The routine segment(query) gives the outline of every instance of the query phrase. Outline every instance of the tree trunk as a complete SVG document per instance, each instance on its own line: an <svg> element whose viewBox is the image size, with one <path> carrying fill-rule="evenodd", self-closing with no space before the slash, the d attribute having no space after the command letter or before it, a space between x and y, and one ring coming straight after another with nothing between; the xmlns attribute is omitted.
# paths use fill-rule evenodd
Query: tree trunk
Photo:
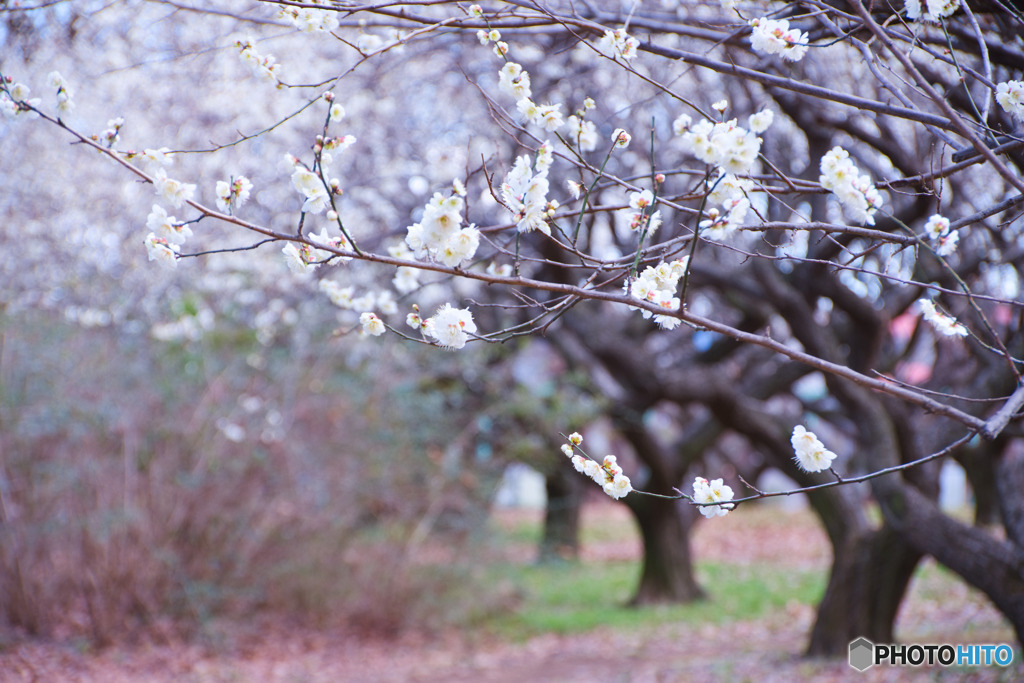
<svg viewBox="0 0 1024 683"><path fill-rule="evenodd" d="M587 484L586 480L577 473L563 461L559 461L559 465L548 472L545 481L547 497L542 537L538 557L538 563L546 563L577 560L579 553L579 538L580 516L584 490L581 484Z"/></svg>
<svg viewBox="0 0 1024 683"><path fill-rule="evenodd" d="M704 597L704 593L697 583L693 573L689 534L693 521L693 517L680 511L678 504L673 501L662 500L639 496L631 496L629 508L634 514L642 536L644 553L642 573L637 589L629 604L634 606L656 604L689 602Z"/></svg>
<svg viewBox="0 0 1024 683"><path fill-rule="evenodd" d="M834 546L834 557L828 585L818 607L807 650L809 656L839 657L847 654L849 643L859 637L865 637L874 642L894 642L894 625L897 613L915 569L922 555L910 547L889 525L883 525L879 530L852 533L846 542Z"/></svg>

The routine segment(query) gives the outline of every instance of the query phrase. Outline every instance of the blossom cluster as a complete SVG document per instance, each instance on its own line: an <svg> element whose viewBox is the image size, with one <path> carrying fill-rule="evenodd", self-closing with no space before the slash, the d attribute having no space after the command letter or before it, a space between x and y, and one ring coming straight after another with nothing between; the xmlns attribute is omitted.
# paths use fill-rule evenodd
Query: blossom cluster
<svg viewBox="0 0 1024 683"><path fill-rule="evenodd" d="M624 29L606 30L601 38L595 46L598 51L605 56L613 59L617 58L627 62L636 56L639 45L639 41L635 38L628 35Z"/></svg>
<svg viewBox="0 0 1024 683"><path fill-rule="evenodd" d="M996 96L996 100L1002 109L1020 121L1024 121L1024 81L1011 80L997 85Z"/></svg>
<svg viewBox="0 0 1024 683"><path fill-rule="evenodd" d="M767 130L773 120L773 113L769 110L764 110L748 117L749 129L739 126L736 119L717 123L704 119L693 125L690 115L683 114L674 121L673 128L675 134L680 136L684 147L701 161L721 168L723 173L742 174L749 172L756 161L760 151L762 140L756 134Z"/></svg>
<svg viewBox="0 0 1024 683"><path fill-rule="evenodd" d="M948 256L954 253L957 249L959 238L959 231L950 229L950 221L937 213L929 218L925 226L925 231L935 245L935 252L940 256Z"/></svg>
<svg viewBox="0 0 1024 683"><path fill-rule="evenodd" d="M958 322L955 317L943 313L938 311L933 301L923 298L917 302L922 312L924 320L931 324L938 332L945 336L961 337L967 336L968 332L965 326Z"/></svg>
<svg viewBox="0 0 1024 683"><path fill-rule="evenodd" d="M580 115L574 114L568 117L567 122L569 133L568 141L576 143L581 152L588 152L596 149L599 139L596 126L593 122L585 119Z"/></svg>
<svg viewBox="0 0 1024 683"><path fill-rule="evenodd" d="M520 64L513 62L507 62L499 72L499 88L516 99L517 102L525 99L529 99L532 95L530 76L528 72L524 70Z"/></svg>
<svg viewBox="0 0 1024 683"><path fill-rule="evenodd" d="M457 192L446 196L441 193L435 193L425 207L420 221L408 227L405 242L412 251L415 257L420 259L429 257L449 267L457 267L464 261L472 258L478 249L480 241L480 233L473 224L462 228L464 201Z"/></svg>
<svg viewBox="0 0 1024 683"><path fill-rule="evenodd" d="M418 268L407 266L400 266L396 269L396 273L392 280L392 283L397 291L403 294L409 293L420 287L419 278L421 272ZM412 260L415 256L404 242L399 244L390 246L388 248L389 255L394 258L406 260Z"/></svg>
<svg viewBox="0 0 1024 683"><path fill-rule="evenodd" d="M735 505L727 502L733 499L734 493L731 487L727 486L721 478L710 481L702 477L696 477L693 483L693 502L698 504L698 511L707 518L726 515Z"/></svg>
<svg viewBox="0 0 1024 683"><path fill-rule="evenodd" d="M379 311L384 314L392 315L398 312L398 305L392 292L386 289L375 292L368 291L359 296L355 296L355 288L351 286L344 287L334 280L324 278L318 282L319 290L325 294L335 306L346 310L350 310L362 313L373 311Z"/></svg>
<svg viewBox="0 0 1024 683"><path fill-rule="evenodd" d="M306 7L302 8L294 7L282 7L278 13L278 18L290 22L304 32L329 32L338 28L339 22L336 10L323 10ZM320 0L307 0L308 4L318 5L326 5Z"/></svg>
<svg viewBox="0 0 1024 683"><path fill-rule="evenodd" d="M630 193L629 206L634 211L630 215L630 229L636 232L644 231L648 237L654 234L663 221L660 210L651 211L654 201L654 193L650 190L645 190L638 192Z"/></svg>
<svg viewBox="0 0 1024 683"><path fill-rule="evenodd" d="M28 86L21 83L15 83L9 77L5 77L4 82L0 84L0 114L5 118L11 118L22 115L28 114L32 111L18 103L23 103L36 108L42 103L39 98L29 98L31 90Z"/></svg>
<svg viewBox="0 0 1024 683"><path fill-rule="evenodd" d="M468 309L458 309L445 302L436 312L433 316L423 320L419 314L418 307L414 306L414 311L408 315L406 321L409 326L420 331L426 337L433 340L439 345L445 348L455 350L463 348L472 334L476 334L477 328L471 313Z"/></svg>
<svg viewBox="0 0 1024 683"><path fill-rule="evenodd" d="M907 18L913 21L921 21L937 23L942 18L952 15L960 6L960 0L918 0L905 0L905 7L907 14Z"/></svg>
<svg viewBox="0 0 1024 683"><path fill-rule="evenodd" d="M707 213L708 217L699 224L701 235L707 239L722 241L732 235L744 222L751 207L747 193L753 186L752 182L738 180L735 175L747 173L752 169L760 152L762 139L756 135L765 131L773 124L774 113L766 108L748 117L748 128L739 127L736 119L717 123L704 119L693 125L690 115L682 114L673 123L673 132L681 137L684 147L700 160L718 167L717 179L711 183L710 201L720 204L721 209L713 207ZM724 100L712 105L717 111L724 112L729 103Z"/></svg>
<svg viewBox="0 0 1024 683"><path fill-rule="evenodd" d="M95 135L91 136L94 141L102 140L107 148L109 149L119 142L120 138L120 132L125 122L123 118L118 117L113 119L108 120L106 129L97 136Z"/></svg>
<svg viewBox="0 0 1024 683"><path fill-rule="evenodd" d="M256 51L252 38L244 38L235 42L235 47L240 48L240 58L244 64L250 67L254 75L274 83L278 84L281 70L281 64L277 63L273 55L263 55Z"/></svg>
<svg viewBox="0 0 1024 683"><path fill-rule="evenodd" d="M73 92L68 84L58 71L52 71L47 78L48 83L51 88L56 88L57 104L58 111L62 114L69 114L74 110Z"/></svg>
<svg viewBox="0 0 1024 683"><path fill-rule="evenodd" d="M320 249L304 242L289 242L282 250L286 264L293 273L300 274L312 273L322 263L334 256L332 252L324 249ZM330 249L351 250L351 246L345 236L333 237L328 236L326 227L318 234L308 234L308 240L314 243ZM349 257L342 257L345 261Z"/></svg>
<svg viewBox="0 0 1024 683"><path fill-rule="evenodd" d="M218 181L215 188L217 197L217 205L223 211L232 213L248 200L252 187L252 183L245 176L231 177L226 181Z"/></svg>
<svg viewBox="0 0 1024 683"><path fill-rule="evenodd" d="M528 232L539 230L547 235L551 234L550 227L547 222L557 205L547 199L549 188L548 173L551 163L550 145L546 141L536 156L535 163L531 165L529 157L525 155L519 156L500 186L502 200L512 215L519 232Z"/></svg>
<svg viewBox="0 0 1024 683"><path fill-rule="evenodd" d="M790 61L800 61L805 55L808 49L808 35L795 28L790 28L788 20L775 20L762 17L750 20L749 24L752 28L750 39L752 49L756 52L768 55L778 54L784 59Z"/></svg>
<svg viewBox="0 0 1024 683"><path fill-rule="evenodd" d="M330 204L330 195L328 187L334 192L340 194L340 184L326 185L320 175L296 161L291 178L294 188L304 196L305 200L302 206L302 212L318 214L323 212Z"/></svg>
<svg viewBox="0 0 1024 683"><path fill-rule="evenodd" d="M624 286L625 293L639 300L654 304L667 311L677 311L680 306L680 300L676 293L678 282L686 271L689 257L687 256L668 263L662 262L656 266L646 267L636 279L628 280ZM640 309L645 320L654 317L655 322L665 329L674 329L682 322L677 317L665 314L655 314L646 309Z"/></svg>
<svg viewBox="0 0 1024 683"><path fill-rule="evenodd" d="M520 64L506 60L509 49L508 44L500 40L500 32L495 29L485 31L481 29L478 34L481 43L485 45L493 41L495 45L495 53L507 62L498 72L500 89L513 97L516 101L516 107L522 120L533 125L541 127L550 132L556 131L565 124L560 104L551 104L543 105L535 103L532 99L530 75Z"/></svg>
<svg viewBox="0 0 1024 683"><path fill-rule="evenodd" d="M819 180L822 187L834 193L851 217L858 222L874 225L874 215L883 202L882 196L866 174L862 174L850 158L848 152L837 145L822 157L820 164L821 173Z"/></svg>
<svg viewBox="0 0 1024 683"><path fill-rule="evenodd" d="M836 458L836 454L827 449L814 433L807 431L803 425L796 425L791 436L791 444L795 452L795 459L799 467L806 472L813 473L822 471L831 468L832 461Z"/></svg>
<svg viewBox="0 0 1024 683"><path fill-rule="evenodd" d="M633 490L629 477L624 474L622 468L618 463L615 455L607 454L600 463L584 454L579 454L575 452L582 442L582 437L576 432L569 435L569 443L562 446L561 450L571 461L576 471L585 475L601 486L605 493L614 499L619 499L625 496Z"/></svg>

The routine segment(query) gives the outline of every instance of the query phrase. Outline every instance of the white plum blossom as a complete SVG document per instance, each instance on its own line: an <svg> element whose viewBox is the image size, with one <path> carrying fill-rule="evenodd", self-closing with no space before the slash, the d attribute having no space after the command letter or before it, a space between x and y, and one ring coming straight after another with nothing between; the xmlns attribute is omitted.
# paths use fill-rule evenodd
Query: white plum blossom
<svg viewBox="0 0 1024 683"><path fill-rule="evenodd" d="M699 223L700 235L706 239L720 242L725 240L737 231L743 224L750 209L750 202L747 197L740 195L734 195L723 202L721 211L714 207L708 211L708 218Z"/></svg>
<svg viewBox="0 0 1024 683"><path fill-rule="evenodd" d="M955 253L959 240L959 231L950 229L950 221L946 218L938 214L931 216L925 226L926 233L935 245L935 253L943 257L951 255Z"/></svg>
<svg viewBox="0 0 1024 683"><path fill-rule="evenodd" d="M698 504L698 510L704 517L709 518L726 515L735 505L726 502L733 499L734 495L733 491L721 478L709 481L702 477L696 477L693 483L693 501ZM718 505L708 505L712 503L723 503Z"/></svg>
<svg viewBox="0 0 1024 683"><path fill-rule="evenodd" d="M529 100L532 96L530 76L518 63L512 62L507 62L499 72L499 87L518 101L525 99Z"/></svg>
<svg viewBox="0 0 1024 683"><path fill-rule="evenodd" d="M279 10L278 17L291 23L304 32L331 32L339 27L338 12L329 10L322 10L305 7L301 8L291 7L284 7ZM309 4L327 4L313 0Z"/></svg>
<svg viewBox="0 0 1024 683"><path fill-rule="evenodd" d="M426 206L421 221L408 227L405 242L416 258L429 257L449 267L457 267L464 261L472 258L478 248L480 239L479 232L473 225L463 228L461 213L464 207L464 200L458 194L444 195L436 192Z"/></svg>
<svg viewBox="0 0 1024 683"><path fill-rule="evenodd" d="M648 236L652 235L661 224L662 220L660 211L649 212L654 200L654 196L652 190L644 190L639 192L630 193L629 207L635 211L630 216L630 229L637 232L645 230Z"/></svg>
<svg viewBox="0 0 1024 683"><path fill-rule="evenodd" d="M463 348L471 335L477 331L471 312L467 309L456 309L447 303L438 309L434 316L424 321L424 330L426 334L436 340L440 346L450 349L459 349Z"/></svg>
<svg viewBox="0 0 1024 683"><path fill-rule="evenodd" d="M217 204L221 211L232 213L246 202L250 195L252 184L245 176L232 177L227 181L217 181L216 186Z"/></svg>
<svg viewBox="0 0 1024 683"><path fill-rule="evenodd" d="M708 181L709 188L708 201L714 204L724 204L729 200L747 196L754 190L755 184L751 179L742 179L733 174L721 173Z"/></svg>
<svg viewBox="0 0 1024 683"><path fill-rule="evenodd" d="M764 109L748 117L748 129L754 133L759 134L765 131L770 127L774 120L774 113L768 109Z"/></svg>
<svg viewBox="0 0 1024 683"><path fill-rule="evenodd" d="M365 54L374 52L380 49L384 46L384 38L376 34L367 32L361 32L356 40L356 47L361 53Z"/></svg>
<svg viewBox="0 0 1024 683"><path fill-rule="evenodd" d="M726 122L714 123L704 119L690 126L690 116L682 114L673 124L674 131L681 135L683 146L700 160L718 167L725 173L740 174L749 172L758 158L761 146L761 140L753 131L749 131L737 125L736 118ZM770 120L765 121L765 116L755 121L760 125L770 125Z"/></svg>
<svg viewBox="0 0 1024 683"><path fill-rule="evenodd" d="M177 265L178 254L180 249L177 244L171 244L165 239L153 233L149 233L145 240L145 244L147 251L149 261L156 261L162 266L169 269L175 269Z"/></svg>
<svg viewBox="0 0 1024 683"><path fill-rule="evenodd" d="M314 254L314 250L309 245L302 243L289 242L282 250L285 258L285 263L292 272L298 274L304 274L313 272L318 266L317 259Z"/></svg>
<svg viewBox="0 0 1024 683"><path fill-rule="evenodd" d="M840 147L836 146L822 157L820 164L821 173L819 180L823 188L834 193L850 216L858 222L874 225L874 215L883 202L882 197L866 174L862 174L850 158L848 152Z"/></svg>
<svg viewBox="0 0 1024 683"><path fill-rule="evenodd" d="M813 432L807 431L803 425L796 425L793 430L791 437L791 444L795 452L795 459L799 467L806 472L813 473L823 471L830 468L833 460L837 457L835 453L829 451Z"/></svg>
<svg viewBox="0 0 1024 683"><path fill-rule="evenodd" d="M578 199L581 195L582 188L582 184L578 182L571 179L566 179L566 185L568 190L573 199Z"/></svg>
<svg viewBox="0 0 1024 683"><path fill-rule="evenodd" d="M686 271L689 257L686 256L671 262L662 262L657 265L645 268L640 275L624 284L625 293L639 300L653 304L669 312L679 310L681 300L675 295L679 280ZM652 317L662 328L673 329L681 323L680 318L666 314L656 314L646 309L639 309L646 320ZM637 306L630 309L637 310Z"/></svg>
<svg viewBox="0 0 1024 683"><path fill-rule="evenodd" d="M30 88L22 83L15 83L9 86L8 92L4 92L0 91L0 112L5 118L22 117L31 118L36 115L28 109L23 107L20 103L26 104L32 107L39 107L41 103L41 98L33 98L29 99Z"/></svg>
<svg viewBox="0 0 1024 683"><path fill-rule="evenodd" d="M613 131L611 136L611 140L614 144L615 147L623 148L627 148L631 141L631 135L623 129L618 128Z"/></svg>
<svg viewBox="0 0 1024 683"><path fill-rule="evenodd" d="M327 295L331 302L336 306L343 309L351 309L353 300L354 288L350 286L343 287L335 281L324 277L318 284L320 291Z"/></svg>
<svg viewBox="0 0 1024 683"><path fill-rule="evenodd" d="M1018 120L1024 121L1024 81L1011 80L997 85L996 96L996 100L1002 109Z"/></svg>
<svg viewBox="0 0 1024 683"><path fill-rule="evenodd" d="M417 268L405 266L399 266L392 280L392 283L397 291L402 294L406 294L420 288L419 277L421 271ZM394 245L388 247L389 255L395 258L406 260L412 260L415 256L405 243Z"/></svg>
<svg viewBox="0 0 1024 683"><path fill-rule="evenodd" d="M315 233L308 234L310 241L328 248L344 250L351 250L352 247L347 238L343 235L336 237L330 237L327 233L327 228L322 228L319 234ZM321 261L326 259L332 257L332 253L324 250L314 249L314 255L317 261ZM349 261L352 257L340 256L334 257L342 261Z"/></svg>
<svg viewBox="0 0 1024 683"><path fill-rule="evenodd" d="M379 336L385 333L386 328L383 322L374 312L368 311L361 313L359 320L363 333L367 335L375 336Z"/></svg>
<svg viewBox="0 0 1024 683"><path fill-rule="evenodd" d="M581 118L575 115L571 115L567 120L569 130L568 141L572 143L577 143L580 151L587 152L595 150L597 146L599 139L596 126L593 122Z"/></svg>
<svg viewBox="0 0 1024 683"><path fill-rule="evenodd" d="M513 272L512 264L499 264L492 261L486 268L486 274L499 277L510 277Z"/></svg>
<svg viewBox="0 0 1024 683"><path fill-rule="evenodd" d="M682 113L674 120L672 125L674 134L678 136L685 135L692 125L692 118L689 114Z"/></svg>
<svg viewBox="0 0 1024 683"><path fill-rule="evenodd" d="M526 96L517 102L517 108L523 120L534 125L541 127L550 132L556 131L565 124L561 111L561 104L547 105L538 105Z"/></svg>
<svg viewBox="0 0 1024 683"><path fill-rule="evenodd" d="M958 322L955 317L947 315L937 310L933 301L922 298L917 303L922 312L924 320L928 322L940 333L945 336L962 337L967 336L968 332L965 326Z"/></svg>
<svg viewBox="0 0 1024 683"><path fill-rule="evenodd" d="M168 178L165 171L161 168L155 173L154 181L155 193L161 196L176 208L181 207L185 202L189 201L193 198L196 187L194 184L187 184L174 179Z"/></svg>
<svg viewBox="0 0 1024 683"><path fill-rule="evenodd" d="M808 49L808 36L797 29L789 27L789 23L786 19L775 20L762 17L750 20L749 25L753 28L750 39L752 49L756 52L767 55L778 54L784 59L790 61L800 61L805 55Z"/></svg>
<svg viewBox="0 0 1024 683"><path fill-rule="evenodd" d="M48 86L57 90L57 106L61 114L69 114L74 110L73 92L61 74L57 71L52 71L47 77Z"/></svg>
<svg viewBox="0 0 1024 683"><path fill-rule="evenodd" d="M506 176L500 188L502 200L512 214L519 232L528 232L539 230L547 235L551 234L550 227L547 222L548 214L548 198L549 185L546 168L533 173L528 155L518 157L511 170Z"/></svg>
<svg viewBox="0 0 1024 683"><path fill-rule="evenodd" d="M140 160L150 168L156 170L171 165L174 159L174 154L168 147L162 147L157 149L144 149L143 153L139 156Z"/></svg>
<svg viewBox="0 0 1024 683"><path fill-rule="evenodd" d="M630 479L625 475L620 473L612 476L610 480L605 482L602 488L604 492L612 498L618 500L625 496L633 490Z"/></svg>
<svg viewBox="0 0 1024 683"><path fill-rule="evenodd" d="M282 250L285 257L286 264L293 273L300 274L311 273L322 263L334 255L330 252L305 243L289 242ZM334 238L327 235L326 227L318 234L308 234L309 241L329 248L347 250L351 248L347 239L342 236ZM350 260L350 257L339 257L342 260Z"/></svg>
<svg viewBox="0 0 1024 683"><path fill-rule="evenodd" d="M639 41L635 38L628 35L625 30L621 29L607 30L595 46L600 53L607 57L614 58L619 58L627 62L636 56L639 45Z"/></svg>
<svg viewBox="0 0 1024 683"><path fill-rule="evenodd" d="M952 15L960 6L960 0L918 0L905 0L905 6L907 14L907 18L913 21L921 21L937 23L942 18Z"/></svg>
<svg viewBox="0 0 1024 683"><path fill-rule="evenodd" d="M600 463L588 457L575 453L575 448L581 444L582 438L578 433L574 433L569 436L570 443L561 445L561 451L569 458L577 472L582 473L600 486L606 494L616 500L625 496L633 490L629 477L624 474L622 468L617 462L616 456L609 454Z"/></svg>
<svg viewBox="0 0 1024 683"><path fill-rule="evenodd" d="M630 194L629 207L637 211L642 211L651 205L654 201L653 192L646 189L639 192L634 192Z"/></svg>
<svg viewBox="0 0 1024 683"><path fill-rule="evenodd" d="M178 222L174 216L169 216L164 208L158 205L153 205L151 212L147 218L147 228L158 237L162 238L172 245L181 245L193 234L190 228L186 225Z"/></svg>
<svg viewBox="0 0 1024 683"><path fill-rule="evenodd" d="M262 56L255 48L252 38L244 38L235 42L235 47L240 48L240 58L243 63L250 67L254 75L274 83L279 83L279 77L281 70L281 66L272 55Z"/></svg>
<svg viewBox="0 0 1024 683"><path fill-rule="evenodd" d="M537 172L548 172L554 161L554 157L553 148L549 140L545 140L537 151L535 159L534 167Z"/></svg>
<svg viewBox="0 0 1024 683"><path fill-rule="evenodd" d="M294 169L292 176L293 186L306 197L301 211L315 214L323 212L329 206L329 194L320 176L298 163Z"/></svg>
<svg viewBox="0 0 1024 683"><path fill-rule="evenodd" d="M99 137L105 141L107 147L111 148L120 141L120 131L125 122L123 118L119 117L108 120L107 129L102 132Z"/></svg>

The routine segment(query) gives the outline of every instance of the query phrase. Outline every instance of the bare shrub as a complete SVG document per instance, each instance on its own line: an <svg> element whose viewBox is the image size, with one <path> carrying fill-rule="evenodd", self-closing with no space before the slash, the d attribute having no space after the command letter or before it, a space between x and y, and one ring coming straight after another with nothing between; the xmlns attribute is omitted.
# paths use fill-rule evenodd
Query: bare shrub
<svg viewBox="0 0 1024 683"><path fill-rule="evenodd" d="M260 608L289 612L326 623L390 634L446 616L437 610L443 595L448 616L461 619L462 611L452 591L465 585L466 574L455 555L426 564L416 561L419 547L432 544L431 503L466 495L465 486L444 476L431 458L417 457L450 419L430 394L403 403L388 392L393 379L371 370L312 368L286 350L215 336L201 347L170 345L96 329L74 335L62 324L39 314L8 319L3 328L3 385L0 448L0 619L31 635L86 637L100 646L137 631L192 633L217 616L239 616ZM267 363L258 371L244 361L259 352ZM416 431L406 428L410 419L422 425Z"/></svg>

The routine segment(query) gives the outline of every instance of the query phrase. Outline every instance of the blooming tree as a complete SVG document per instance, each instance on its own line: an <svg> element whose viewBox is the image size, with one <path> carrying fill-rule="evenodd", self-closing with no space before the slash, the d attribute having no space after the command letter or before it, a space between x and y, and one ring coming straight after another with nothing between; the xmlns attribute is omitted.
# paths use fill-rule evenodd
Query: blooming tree
<svg viewBox="0 0 1024 683"><path fill-rule="evenodd" d="M657 7L549 2L331 4L234 2L205 6L186 18L180 3L146 5L166 27L210 26L187 37L118 38L114 10L97 4L75 19L46 6L17 13L43 27L71 26L121 47L96 58L95 68L119 71L160 55L203 73L188 84L208 106L162 128L145 98L178 98L139 87L129 96L102 98L111 81L70 63L12 58L0 65L0 105L6 142L5 185L19 188L11 201L34 208L27 226L5 225L4 240L20 250L7 268L47 262L59 250L88 273L138 261L131 280L186 284L220 268L248 283L234 290L281 290L308 303L337 308L339 331L378 345L391 336L448 350L545 332L574 360L604 372L641 414L668 400L717 452L722 434L738 435L809 491L838 553L826 601L841 612L857 565L842 558L886 556L886 571L866 580L897 584L896 599L853 625L877 641L890 636L899 597L920 557L930 554L986 593L1024 636L1024 576L1015 560L1024 537L1021 491L997 482L1024 482L1024 455L1017 440L1024 401L1020 291L1024 150L1024 20L1013 4L907 2L901 5L666 1ZM711 519L747 501L788 494L702 472L685 484L678 468L652 469L646 481L613 455L589 457L576 434L564 447L574 466L616 500L650 496L684 499ZM128 217L108 230L68 228L33 201L40 169L63 173L80 165L45 164L55 145L65 143L114 163L127 187L120 196L102 195ZM949 456L966 463L978 497L997 502L1006 541L944 515L935 503L936 462ZM15 275L6 305L59 305L71 275ZM45 181L38 192L64 208L70 186L87 201L93 185L85 176ZM872 529L848 489L867 481L886 522ZM175 71L155 61L132 69L151 81ZM146 299L150 320L162 314L158 300ZM838 650L846 633L818 648ZM211 302L228 286L209 284ZM5 39L14 42L16 24L8 20Z"/></svg>

